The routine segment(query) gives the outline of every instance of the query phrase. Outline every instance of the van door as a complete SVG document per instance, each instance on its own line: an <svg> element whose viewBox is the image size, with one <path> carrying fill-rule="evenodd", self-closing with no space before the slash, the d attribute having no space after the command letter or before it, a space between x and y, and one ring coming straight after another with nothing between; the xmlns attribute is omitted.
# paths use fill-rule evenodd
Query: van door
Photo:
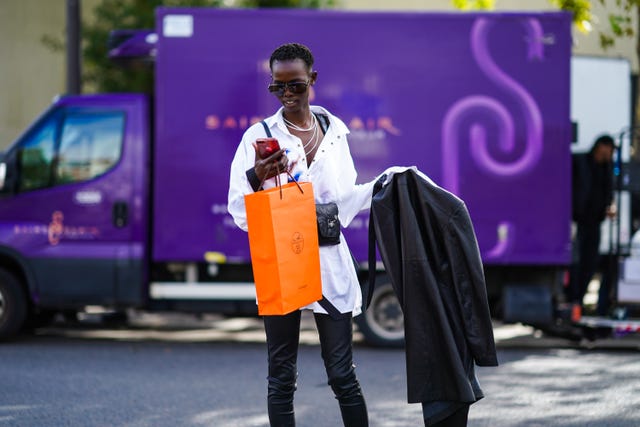
<svg viewBox="0 0 640 427"><path fill-rule="evenodd" d="M40 305L59 308L89 305L131 305L144 301L143 284L144 246L148 180L146 165L148 135L146 129L147 112L146 101L142 96L123 95L110 97L102 96L63 99L12 147L8 156L15 165L16 177L12 194L0 199L0 223L10 224L11 228L0 244L17 251L26 261L36 282L35 297Z"/></svg>

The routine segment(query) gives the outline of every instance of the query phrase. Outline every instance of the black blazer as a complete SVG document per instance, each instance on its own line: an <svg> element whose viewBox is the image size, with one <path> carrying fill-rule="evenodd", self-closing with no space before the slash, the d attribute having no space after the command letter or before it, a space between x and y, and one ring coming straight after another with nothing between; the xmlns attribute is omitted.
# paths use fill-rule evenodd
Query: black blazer
<svg viewBox="0 0 640 427"><path fill-rule="evenodd" d="M472 403L484 396L475 378L474 363L480 366L494 366L498 364L488 303L483 269L475 234L467 209L463 201L410 170L392 176L392 180L372 198L371 217L380 254L404 313L408 396L409 403L442 401Z"/></svg>

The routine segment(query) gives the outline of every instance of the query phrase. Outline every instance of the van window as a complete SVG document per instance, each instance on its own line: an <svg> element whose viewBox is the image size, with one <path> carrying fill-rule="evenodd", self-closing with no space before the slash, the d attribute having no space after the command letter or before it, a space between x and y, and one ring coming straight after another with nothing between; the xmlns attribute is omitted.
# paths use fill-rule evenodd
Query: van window
<svg viewBox="0 0 640 427"><path fill-rule="evenodd" d="M52 119L46 121L27 138L22 145L19 151L19 169L21 172L21 178L19 184L19 191L26 191L40 188L48 186L51 178L51 171L54 154L55 137L58 120Z"/></svg>
<svg viewBox="0 0 640 427"><path fill-rule="evenodd" d="M121 157L125 118L124 112L73 112L57 113L50 115L23 139L18 149L19 191L28 191L56 185L89 180L106 172L118 162Z"/></svg>
<svg viewBox="0 0 640 427"><path fill-rule="evenodd" d="M101 175L113 167L119 160L121 155L124 123L124 114L117 112L87 114L71 113L66 116L61 132L55 180L56 184L85 181Z"/></svg>

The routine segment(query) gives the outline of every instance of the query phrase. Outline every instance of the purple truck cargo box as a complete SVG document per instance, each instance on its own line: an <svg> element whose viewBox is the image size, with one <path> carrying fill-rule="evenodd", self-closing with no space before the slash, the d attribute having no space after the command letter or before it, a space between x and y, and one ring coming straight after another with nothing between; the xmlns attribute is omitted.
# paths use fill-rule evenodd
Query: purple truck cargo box
<svg viewBox="0 0 640 427"><path fill-rule="evenodd" d="M314 53L319 74L311 103L324 106L343 119L351 129L350 145L361 182L368 181L391 165L414 165L444 187L460 196L467 204L475 226L483 258L486 264L565 264L569 262L570 244L570 15L562 13L376 13L294 10L159 9L157 16L156 113L155 130L153 259L158 260L203 260L205 252L219 252L230 262L249 262L247 235L236 227L226 211L229 165L244 130L252 123L273 113L280 105L265 89L270 80L268 58L273 49L282 43L294 41L308 45ZM366 259L368 214L362 213L345 233L357 259Z"/></svg>

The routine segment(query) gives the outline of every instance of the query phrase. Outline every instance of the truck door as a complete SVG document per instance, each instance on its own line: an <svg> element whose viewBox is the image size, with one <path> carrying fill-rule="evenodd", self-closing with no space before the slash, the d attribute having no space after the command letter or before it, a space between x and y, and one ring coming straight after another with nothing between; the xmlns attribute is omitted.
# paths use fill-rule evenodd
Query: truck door
<svg viewBox="0 0 640 427"><path fill-rule="evenodd" d="M147 186L146 159L146 101L142 97L129 95L112 97L88 97L64 99L29 130L10 150L7 161L16 174L12 194L0 199L0 221L6 229L0 244L17 252L24 258L36 282L35 299L42 305L56 308L89 305L130 305L143 300L142 277L145 239L142 225L146 219L147 200L144 190Z"/></svg>

